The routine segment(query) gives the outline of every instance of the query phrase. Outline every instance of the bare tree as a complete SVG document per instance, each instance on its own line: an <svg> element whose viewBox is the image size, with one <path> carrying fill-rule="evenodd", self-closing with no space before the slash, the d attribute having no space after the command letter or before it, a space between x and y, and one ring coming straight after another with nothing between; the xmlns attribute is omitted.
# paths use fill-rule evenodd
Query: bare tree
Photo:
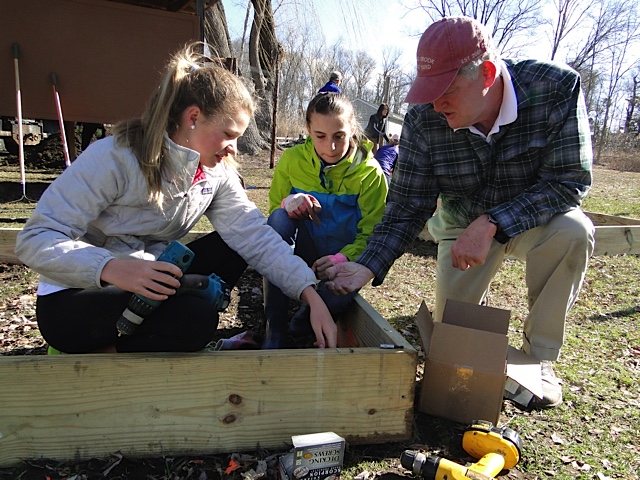
<svg viewBox="0 0 640 480"><path fill-rule="evenodd" d="M230 39L225 12L222 2L216 2L211 7L206 10L204 39L209 46L212 56L222 58L231 58L233 49ZM240 139L238 143L239 150L244 153L256 154L264 147L265 143L260 135L259 130L254 118L252 118L245 133ZM253 87L248 79L246 80L247 87L253 90Z"/></svg>
<svg viewBox="0 0 640 480"><path fill-rule="evenodd" d="M588 111L600 114L598 104L605 105L599 101L601 92L610 88L601 88L602 82L607 82L607 77L613 73L611 69L611 57L617 57L616 51L623 47L626 55L630 46L637 42L637 28L630 28L629 22L637 23L638 13L638 6L636 0L606 0L595 4L589 12L582 28L582 32L568 58L567 63L580 72ZM626 57L625 63L629 62Z"/></svg>
<svg viewBox="0 0 640 480"><path fill-rule="evenodd" d="M599 162L603 148L607 145L607 136L609 132L609 119L612 112L612 107L616 104L618 88L618 84L624 75L631 70L632 66L628 62L627 55L631 46L637 41L640 33L640 21L636 15L625 18L625 29L620 37L613 38L613 44L611 45L610 68L611 73L603 100L605 107L601 130L594 161Z"/></svg>
<svg viewBox="0 0 640 480"><path fill-rule="evenodd" d="M640 82L640 70L637 66L633 74L629 83L629 96L627 99L627 104L625 113L624 128L624 133L631 133L633 129L636 134L640 134L640 123L636 117L636 107L640 107L640 93L638 89Z"/></svg>
<svg viewBox="0 0 640 480"><path fill-rule="evenodd" d="M363 98L364 93L367 85L371 80L376 67L376 62L365 50L359 50L353 54L352 61L353 76L355 91L355 98Z"/></svg>
<svg viewBox="0 0 640 480"><path fill-rule="evenodd" d="M282 54L281 47L276 38L275 23L270 0L251 0L254 8L254 16L249 39L249 54L250 72L259 101L259 107L256 117L256 122L263 133L268 136L272 126L273 110L271 102L276 81L275 73Z"/></svg>
<svg viewBox="0 0 640 480"><path fill-rule="evenodd" d="M382 102L386 100L390 103L391 94L391 90L395 88L395 82L401 70L400 67L400 58L402 54L402 50L400 48L387 46L383 48L382 55L382 71L379 82L381 89L378 93L378 101ZM394 104L390 106L390 111L397 112L399 105ZM385 92L384 88L388 86L389 91Z"/></svg>
<svg viewBox="0 0 640 480"><path fill-rule="evenodd" d="M583 21L588 12L591 7L591 2L585 2L582 0L554 0L554 5L557 15L552 25L553 29L553 37L551 43L551 52L550 59L554 60L562 43L570 34L576 30Z"/></svg>
<svg viewBox="0 0 640 480"><path fill-rule="evenodd" d="M419 0L418 4L430 17L434 21L446 16L465 15L478 20L489 28L496 44L500 47L503 53L516 52L524 46L519 39L533 33L542 23L542 2L536 0Z"/></svg>

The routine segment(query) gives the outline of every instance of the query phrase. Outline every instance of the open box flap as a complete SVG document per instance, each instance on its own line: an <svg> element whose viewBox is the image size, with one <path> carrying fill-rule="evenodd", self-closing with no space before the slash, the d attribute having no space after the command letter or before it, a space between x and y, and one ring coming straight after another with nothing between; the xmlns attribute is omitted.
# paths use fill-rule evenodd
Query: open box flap
<svg viewBox="0 0 640 480"><path fill-rule="evenodd" d="M510 311L506 310L449 299L447 299L443 313L443 318L442 322L448 324L476 330L482 330L502 335L507 335L510 317Z"/></svg>
<svg viewBox="0 0 640 480"><path fill-rule="evenodd" d="M507 377L508 377L528 390L539 398L543 397L541 374L541 369L539 360L531 356L516 348L509 346L507 356Z"/></svg>
<svg viewBox="0 0 640 480"><path fill-rule="evenodd" d="M424 352L427 358L429 355L434 326L434 321L424 301L422 301L418 310L415 321L418 327Z"/></svg>

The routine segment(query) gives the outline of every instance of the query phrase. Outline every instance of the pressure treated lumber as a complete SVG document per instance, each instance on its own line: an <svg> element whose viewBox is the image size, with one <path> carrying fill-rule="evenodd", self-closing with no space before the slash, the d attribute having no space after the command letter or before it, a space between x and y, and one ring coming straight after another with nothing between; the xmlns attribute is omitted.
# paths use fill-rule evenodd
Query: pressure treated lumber
<svg viewBox="0 0 640 480"><path fill-rule="evenodd" d="M626 254L640 254L640 219L631 218L590 212L585 212L591 219L595 226L595 246L593 255L596 256ZM432 237L425 226L424 230L419 234L418 239L425 241L434 241Z"/></svg>
<svg viewBox="0 0 640 480"><path fill-rule="evenodd" d="M292 435L333 431L353 444L398 441L410 438L412 425L417 352L359 295L341 333L359 346L325 349L234 351L186 354L110 354L42 356L0 356L0 467L41 458L78 461L119 452L128 457L225 453L262 449L287 450ZM403 348L393 350L381 349L379 343L393 343Z"/></svg>
<svg viewBox="0 0 640 480"><path fill-rule="evenodd" d="M595 236L596 242L593 256L625 254L640 254L640 220L632 218L589 212L585 212L592 220L596 228ZM0 229L0 263L20 263L13 251L16 236L20 229L14 228ZM186 243L195 239L204 232L192 232L181 240ZM426 227L417 238L424 241L433 241Z"/></svg>

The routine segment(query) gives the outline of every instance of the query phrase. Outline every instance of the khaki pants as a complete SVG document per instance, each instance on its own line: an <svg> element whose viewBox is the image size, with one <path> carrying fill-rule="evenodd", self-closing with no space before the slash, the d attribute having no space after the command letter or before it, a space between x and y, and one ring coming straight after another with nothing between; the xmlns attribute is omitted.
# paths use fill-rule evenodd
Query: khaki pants
<svg viewBox="0 0 640 480"><path fill-rule="evenodd" d="M457 225L451 216L442 209L428 221L429 232L438 244L435 320L441 321L446 298L480 304L487 294L490 284L506 256L526 262L526 281L529 313L524 323L523 342L523 351L541 360L557 360L564 341L565 319L580 290L594 246L594 225L581 210L575 209L554 216L548 224L528 230L504 244L494 241L485 264L461 271L451 266L450 249L464 227Z"/></svg>

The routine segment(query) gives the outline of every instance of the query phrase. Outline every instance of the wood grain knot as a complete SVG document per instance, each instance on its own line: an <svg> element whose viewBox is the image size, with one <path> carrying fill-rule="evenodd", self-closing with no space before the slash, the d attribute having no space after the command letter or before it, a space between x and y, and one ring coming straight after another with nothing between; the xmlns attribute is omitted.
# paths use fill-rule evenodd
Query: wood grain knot
<svg viewBox="0 0 640 480"><path fill-rule="evenodd" d="M230 424L235 422L237 418L236 417L234 414L230 414L223 418L222 422L225 424Z"/></svg>

